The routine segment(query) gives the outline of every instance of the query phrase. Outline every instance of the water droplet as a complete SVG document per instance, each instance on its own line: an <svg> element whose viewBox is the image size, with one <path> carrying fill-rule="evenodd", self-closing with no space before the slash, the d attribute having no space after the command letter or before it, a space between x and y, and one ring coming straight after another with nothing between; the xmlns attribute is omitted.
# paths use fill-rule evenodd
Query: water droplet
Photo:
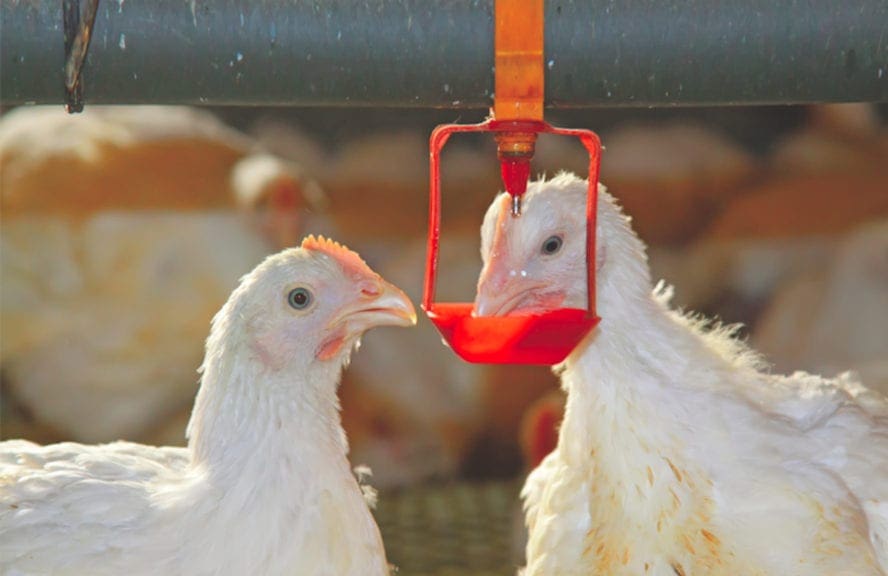
<svg viewBox="0 0 888 576"><path fill-rule="evenodd" d="M237 52L236 54L236 58L237 62L241 62L242 61L244 57L242 53L241 52Z"/></svg>
<svg viewBox="0 0 888 576"><path fill-rule="evenodd" d="M555 62L554 60L549 60L547 64L547 66L549 70L553 69Z"/></svg>
<svg viewBox="0 0 888 576"><path fill-rule="evenodd" d="M118 45L121 50L125 50L126 48L126 39L125 34L121 33L120 36Z"/></svg>

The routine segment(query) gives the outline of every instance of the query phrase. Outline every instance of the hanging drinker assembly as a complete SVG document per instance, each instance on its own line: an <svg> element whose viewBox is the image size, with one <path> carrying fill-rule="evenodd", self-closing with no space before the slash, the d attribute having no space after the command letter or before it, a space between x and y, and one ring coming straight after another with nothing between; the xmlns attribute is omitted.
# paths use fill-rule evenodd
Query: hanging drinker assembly
<svg viewBox="0 0 888 576"><path fill-rule="evenodd" d="M557 128L543 122L543 0L496 0L495 11L495 92L493 117L483 123L470 125L450 124L436 127L430 138L430 204L427 261L422 307L448 344L460 357L469 362L553 365L562 362L600 320L596 313L595 298L595 240L598 178L601 148L597 135L590 130ZM586 249L588 305L586 309L564 308L541 313L500 316L475 316L472 303L442 303L434 301L437 277L440 227L440 152L451 135L466 132L491 132L495 136L504 186L511 197L511 217L520 217L522 196L526 190L537 135L543 133L578 138L589 154L587 205L586 213L587 227Z"/></svg>

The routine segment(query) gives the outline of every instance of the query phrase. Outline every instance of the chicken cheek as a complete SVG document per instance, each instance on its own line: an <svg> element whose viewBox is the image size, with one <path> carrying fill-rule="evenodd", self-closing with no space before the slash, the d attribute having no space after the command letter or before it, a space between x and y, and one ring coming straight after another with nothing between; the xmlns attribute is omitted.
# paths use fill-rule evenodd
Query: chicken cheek
<svg viewBox="0 0 888 576"><path fill-rule="evenodd" d="M345 343L346 337L346 331L344 326L339 328L328 338L322 343L316 355L317 358L321 360L329 360L339 353Z"/></svg>
<svg viewBox="0 0 888 576"><path fill-rule="evenodd" d="M282 369L285 364L283 356L273 342L266 342L259 338L255 338L251 344L251 348L261 363L271 370L276 371Z"/></svg>

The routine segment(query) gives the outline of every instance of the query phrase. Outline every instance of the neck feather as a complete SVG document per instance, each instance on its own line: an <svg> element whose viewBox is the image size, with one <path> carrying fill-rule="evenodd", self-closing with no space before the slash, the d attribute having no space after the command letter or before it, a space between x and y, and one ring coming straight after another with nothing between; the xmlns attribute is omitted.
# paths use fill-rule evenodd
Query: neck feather
<svg viewBox="0 0 888 576"><path fill-rule="evenodd" d="M667 306L669 293L655 290L618 305L602 306L602 323L576 350L563 366L562 383L568 394L568 406L562 431L569 431L567 449L577 450L576 457L580 459L597 447L614 450L616 461L630 458L633 451L669 451L684 444L679 436L691 423L697 422L712 410L714 397L736 388L737 378L750 376L758 367L756 360L742 344L731 339L731 329L706 330L692 320L671 311Z"/></svg>
<svg viewBox="0 0 888 576"><path fill-rule="evenodd" d="M691 321L669 311L664 301L655 294L623 307L602 307L603 319L598 329L576 350L563 367L562 382L569 396L558 444L558 456L584 479L592 479L589 490L592 532L602 568L609 559L624 557L633 545L633 557L663 553L654 542L679 543L668 553L676 559L690 554L694 564L707 573L722 573L711 570L719 556L721 534L711 522L714 511L713 481L709 464L728 439L711 433L720 428L719 398L756 368L741 345L731 341L725 331L705 333Z"/></svg>
<svg viewBox="0 0 888 576"><path fill-rule="evenodd" d="M274 371L256 360L247 349L233 341L216 352L209 343L201 384L188 428L189 446L194 464L206 466L211 470L238 470L249 463L299 457L302 452L317 452L338 460L344 460L348 450L347 442L342 428L336 392L342 366L328 365L303 369L289 369Z"/></svg>

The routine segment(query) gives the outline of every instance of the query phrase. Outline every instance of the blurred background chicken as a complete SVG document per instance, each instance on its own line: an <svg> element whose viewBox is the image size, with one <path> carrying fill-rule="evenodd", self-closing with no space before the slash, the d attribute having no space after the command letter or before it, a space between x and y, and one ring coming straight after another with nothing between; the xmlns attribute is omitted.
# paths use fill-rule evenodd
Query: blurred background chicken
<svg viewBox="0 0 888 576"><path fill-rule="evenodd" d="M842 239L831 257L787 282L778 289L764 311L752 339L753 345L773 361L775 371L802 370L834 376L847 369L854 369L868 385L888 394L888 218L858 227Z"/></svg>

